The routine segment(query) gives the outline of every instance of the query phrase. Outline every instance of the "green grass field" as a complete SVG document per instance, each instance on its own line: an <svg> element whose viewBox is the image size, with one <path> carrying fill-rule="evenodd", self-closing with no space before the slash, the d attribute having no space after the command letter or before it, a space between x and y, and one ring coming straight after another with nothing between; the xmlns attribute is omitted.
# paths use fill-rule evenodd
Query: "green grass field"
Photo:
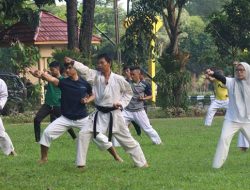
<svg viewBox="0 0 250 190"><path fill-rule="evenodd" d="M24 124L16 125L6 124L5 127L13 142L19 156L15 157L7 157L0 153L0 190L76 190L80 189L107 190L111 189L118 190L161 190L165 189L178 190L208 190L212 189L221 190L244 190L249 189L250 170L250 152L240 152L236 146L237 137L234 138L231 146L228 159L222 169L218 170L212 169L211 166L223 120L222 118L215 118L214 125L210 128L204 128L202 118L180 118L178 119L158 119L152 120L153 126L159 133L165 145L158 146L152 145L151 141L143 133L142 137L136 137L143 149L146 157L150 165L148 169L142 169L134 168L132 161L128 155L119 147L118 150L125 162L121 164L114 161L108 153L99 151L96 146L92 143L89 149L87 167L85 171L80 172L75 166L76 143L66 134L53 142L49 154L49 162L44 165L38 165L37 162L40 152L39 145L34 142L33 132L33 128L32 124Z"/></svg>

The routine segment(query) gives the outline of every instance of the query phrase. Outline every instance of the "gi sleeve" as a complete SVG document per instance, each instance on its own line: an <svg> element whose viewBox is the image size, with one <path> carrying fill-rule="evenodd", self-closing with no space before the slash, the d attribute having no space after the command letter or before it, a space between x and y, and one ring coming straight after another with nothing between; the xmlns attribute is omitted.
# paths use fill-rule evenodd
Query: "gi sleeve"
<svg viewBox="0 0 250 190"><path fill-rule="evenodd" d="M228 90L229 90L233 89L233 85L235 81L235 79L234 78L230 78L226 77L226 84L225 84Z"/></svg>
<svg viewBox="0 0 250 190"><path fill-rule="evenodd" d="M93 82L96 76L98 71L97 71L93 69L91 69L82 63L75 61L74 62L74 68L79 72L80 76L90 83L91 84L93 85Z"/></svg>
<svg viewBox="0 0 250 190"><path fill-rule="evenodd" d="M133 92L131 87L129 83L123 78L121 78L119 82L120 82L120 88L122 96L121 97L120 102L123 108L127 107L127 106L131 100L133 95Z"/></svg>
<svg viewBox="0 0 250 190"><path fill-rule="evenodd" d="M4 107L7 101L8 96L8 92L6 83L2 80L0 80L0 109L1 111Z"/></svg>

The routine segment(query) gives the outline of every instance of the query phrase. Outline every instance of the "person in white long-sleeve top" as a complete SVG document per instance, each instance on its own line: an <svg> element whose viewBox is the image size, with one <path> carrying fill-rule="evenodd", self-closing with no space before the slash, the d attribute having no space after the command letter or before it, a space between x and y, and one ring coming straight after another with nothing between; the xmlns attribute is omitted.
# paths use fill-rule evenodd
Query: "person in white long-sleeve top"
<svg viewBox="0 0 250 190"><path fill-rule="evenodd" d="M6 156L7 155L11 155L15 156L16 154L14 150L14 147L11 140L9 136L6 132L1 118L0 119L0 148ZM8 92L6 83L1 79L0 80L0 110L4 110L3 109L7 101L8 96Z"/></svg>
<svg viewBox="0 0 250 190"><path fill-rule="evenodd" d="M235 78L229 78L219 74L209 69L205 73L215 78L225 84L228 90L229 94L229 103L222 129L221 135L219 140L214 158L213 164L213 168L221 168L226 160L228 155L230 144L233 137L240 130L249 142L250 140L250 104L249 106L250 98L250 65L244 62L241 62L236 65Z"/></svg>
<svg viewBox="0 0 250 190"><path fill-rule="evenodd" d="M216 112L219 108L223 108L227 109L229 101L228 96L228 91L226 87L222 82L215 79L214 77L206 75L206 77L209 81L213 83L214 87L215 97L215 99L211 104L208 109L205 121L205 126L210 127L212 124L213 119ZM237 146L243 151L245 151L249 148L249 144L245 136L240 132L239 133L238 139L238 143ZM219 70L215 71L217 72L222 75L223 75L223 71Z"/></svg>

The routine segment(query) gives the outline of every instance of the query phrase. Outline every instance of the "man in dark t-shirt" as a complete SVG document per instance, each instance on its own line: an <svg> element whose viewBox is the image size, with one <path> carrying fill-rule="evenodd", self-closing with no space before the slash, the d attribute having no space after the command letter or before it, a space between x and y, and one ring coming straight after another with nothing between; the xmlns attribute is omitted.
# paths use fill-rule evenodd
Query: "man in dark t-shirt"
<svg viewBox="0 0 250 190"><path fill-rule="evenodd" d="M48 161L48 150L50 146L51 141L59 137L67 130L73 127L79 128L81 131L88 130L93 127L90 119L89 119L86 107L86 103L87 104L94 100L94 96L92 93L92 88L90 84L78 76L77 72L72 65L66 65L66 71L69 78L64 78L60 80L52 76L45 72L36 72L38 76L42 77L45 80L60 88L61 92L61 117L58 118L47 127L44 131L40 141L41 147L41 156L40 163L44 163ZM113 155L115 159L120 158L112 146L112 143L104 141L101 133L97 135L100 135L96 139L97 145L105 143L107 150ZM77 151L79 152L83 151L79 145L79 138L78 141ZM81 158L77 158L77 160L81 160ZM81 155L80 153L76 155Z"/></svg>
<svg viewBox="0 0 250 190"><path fill-rule="evenodd" d="M40 141L40 137L41 123L43 119L49 115L50 115L50 122L52 122L57 118L61 116L61 91L58 87L53 85L52 83L48 82L47 89L45 96L45 102L40 108L36 114L35 118L34 119L34 125L35 141L38 142ZM60 63L56 61L54 61L49 64L50 72L52 76L58 78L59 80L63 78L60 73ZM74 140L76 137L75 133L74 133L73 129L69 129L68 131ZM36 76L34 70L30 69L25 69L34 76Z"/></svg>

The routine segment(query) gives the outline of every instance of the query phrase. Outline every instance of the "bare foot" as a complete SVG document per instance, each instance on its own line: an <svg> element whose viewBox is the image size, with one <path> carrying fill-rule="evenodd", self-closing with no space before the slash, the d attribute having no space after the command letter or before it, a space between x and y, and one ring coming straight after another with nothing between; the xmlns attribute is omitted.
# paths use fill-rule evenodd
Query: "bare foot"
<svg viewBox="0 0 250 190"><path fill-rule="evenodd" d="M116 156L115 159L116 161L121 163L124 162L123 160L120 156Z"/></svg>
<svg viewBox="0 0 250 190"><path fill-rule="evenodd" d="M44 164L48 162L48 159L40 159L39 161L38 159L38 164Z"/></svg>
<svg viewBox="0 0 250 190"><path fill-rule="evenodd" d="M12 153L9 154L9 156L15 156L13 157L17 156L17 154L14 150L10 152Z"/></svg>
<svg viewBox="0 0 250 190"><path fill-rule="evenodd" d="M148 168L149 166L147 162L145 165L140 168Z"/></svg>

